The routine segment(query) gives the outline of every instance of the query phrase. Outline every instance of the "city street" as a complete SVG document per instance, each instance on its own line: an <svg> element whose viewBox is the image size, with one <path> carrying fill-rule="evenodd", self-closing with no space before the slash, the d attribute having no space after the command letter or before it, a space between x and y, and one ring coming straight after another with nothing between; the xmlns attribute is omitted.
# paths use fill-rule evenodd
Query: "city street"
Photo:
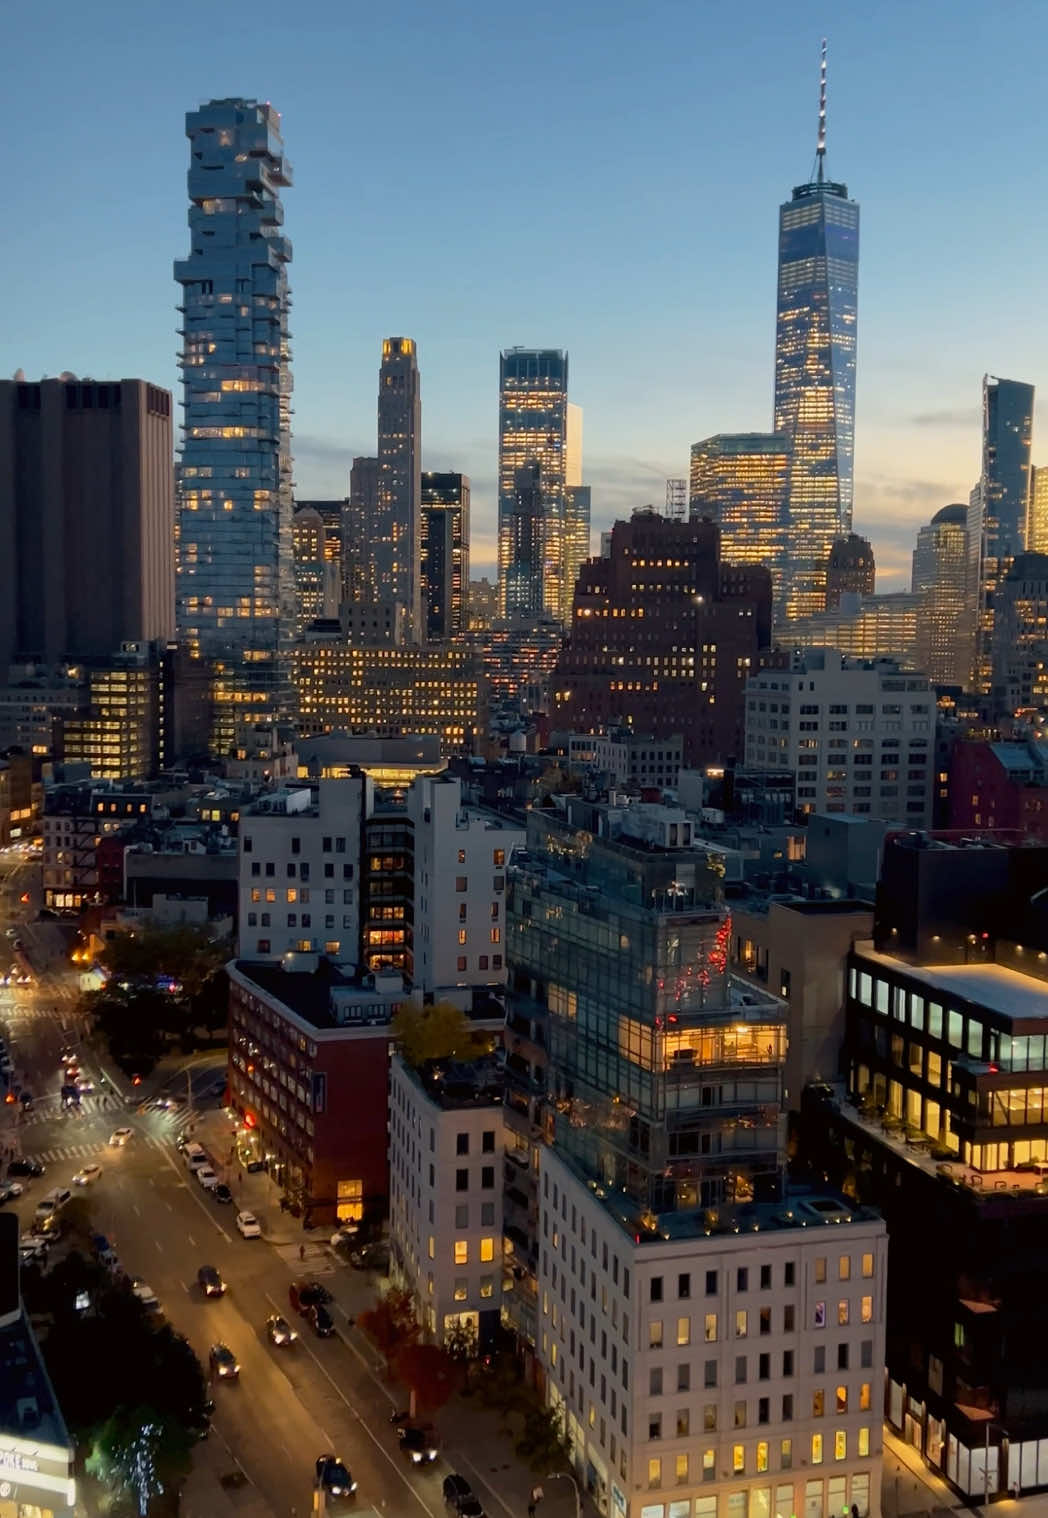
<svg viewBox="0 0 1048 1518"><path fill-rule="evenodd" d="M336 1452L359 1483L354 1512L368 1518L373 1511L444 1518L441 1482L449 1467L444 1461L417 1475L401 1456L389 1417L393 1404L371 1346L350 1325L350 1316L373 1297L374 1284L335 1260L322 1233L308 1235L280 1214L275 1193L265 1175L246 1176L230 1163L232 1133L218 1106L222 1054L187 1060L193 1096L171 1111L141 1111L105 1080L91 1051L80 1050L81 1074L96 1083L76 1114L60 1110L61 1047L78 1041L72 1025L76 983L50 948L49 921L32 931L16 930L38 972L36 986L7 990L0 1005L18 1074L33 1093L33 1109L24 1115L5 1105L4 1142L19 1155L39 1159L47 1168L16 1204L25 1232L37 1201L52 1185L69 1184L75 1171L87 1162L100 1164L102 1175L85 1190L94 1226L109 1238L125 1271L148 1282L176 1330L184 1333L206 1366L210 1344L225 1342L242 1366L239 1383L214 1385L214 1426L192 1481L199 1514L226 1511L277 1518L311 1513L314 1460L324 1451ZM301 1271L316 1274L335 1291L336 1337L322 1341L289 1309L288 1286ZM214 1203L185 1168L174 1142L182 1129L204 1140L237 1199L233 1206ZM31 908L18 901L34 868L4 854L0 861L0 928ZM479 1469L461 1457L492 1518L515 1518L524 1511L484 1484ZM281 1350L270 1345L264 1323L274 1311L286 1314L300 1333L295 1345ZM198 1268L216 1265L229 1289L223 1298L206 1300L197 1284ZM245 1241L234 1221L238 1204L256 1209L268 1237ZM165 1078L171 1094L189 1095L184 1069ZM126 1147L110 1147L109 1134L126 1123L134 1132ZM218 1484L221 1476L238 1478L242 1489L229 1496ZM527 1473L520 1469L515 1485L526 1491Z"/></svg>

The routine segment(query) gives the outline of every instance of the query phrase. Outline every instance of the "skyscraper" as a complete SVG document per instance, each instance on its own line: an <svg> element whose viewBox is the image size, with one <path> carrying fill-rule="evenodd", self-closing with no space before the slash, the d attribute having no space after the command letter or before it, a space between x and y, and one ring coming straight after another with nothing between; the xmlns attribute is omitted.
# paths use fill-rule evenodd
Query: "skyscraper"
<svg viewBox="0 0 1048 1518"><path fill-rule="evenodd" d="M188 175L190 254L175 263L174 275L182 287L184 429L180 477L177 609L179 635L193 655L210 661L214 669L215 745L221 752L232 743L238 717L253 722L287 716L291 699L289 658L294 622L291 527L290 368L287 267L293 252L284 234L280 189L291 184L277 113L269 104L236 98L211 101L185 117L191 153Z"/></svg>
<svg viewBox="0 0 1048 1518"><path fill-rule="evenodd" d="M788 545L788 490L791 453L789 441L780 434L719 434L692 445L689 488L690 514L695 521L707 515L720 526L722 555L732 562L764 565L772 575L774 620L778 624L784 618Z"/></svg>
<svg viewBox="0 0 1048 1518"><path fill-rule="evenodd" d="M1026 533L1026 548L1028 552L1044 553L1048 551L1048 466L1031 466L1031 481Z"/></svg>
<svg viewBox="0 0 1048 1518"><path fill-rule="evenodd" d="M568 355L563 351L513 348L500 355L499 480L499 582L500 614L504 617L545 614L561 621L570 615L572 591L567 588L564 554L565 497L568 442Z"/></svg>
<svg viewBox="0 0 1048 1518"><path fill-rule="evenodd" d="M470 480L464 474L426 472L421 475L421 580L422 614L421 637L428 641L445 641L468 631Z"/></svg>
<svg viewBox="0 0 1048 1518"><path fill-rule="evenodd" d="M374 568L369 547L371 524L378 507L378 458L357 456L353 459L350 474L350 490L343 531L343 598L351 603L377 598L372 576Z"/></svg>
<svg viewBox="0 0 1048 1518"><path fill-rule="evenodd" d="M1011 561L995 590L995 609L992 669L992 702L995 716L1011 716L1023 708L1045 709L1048 705L1048 554L1019 553Z"/></svg>
<svg viewBox="0 0 1048 1518"><path fill-rule="evenodd" d="M970 559L978 584L978 622L975 667L975 688L984 692L990 689L993 661L995 592L1015 557L1024 551L1029 507L1034 386L986 375L983 380L982 474L970 502L968 527Z"/></svg>
<svg viewBox="0 0 1048 1518"><path fill-rule="evenodd" d="M415 342L411 338L397 337L384 339L380 370L378 408L378 473L376 510L371 519L368 537L376 599L401 603L407 611L413 637L419 638L421 625L420 574L421 529L420 512L421 439L420 380Z"/></svg>
<svg viewBox="0 0 1048 1518"><path fill-rule="evenodd" d="M0 683L7 681L9 665L18 660L53 665L64 659L110 658L124 642L170 639L174 632L174 528L171 393L141 380L98 382L66 376L37 383L0 380Z"/></svg>
<svg viewBox="0 0 1048 1518"><path fill-rule="evenodd" d="M971 679L974 644L975 607L969 564L969 548L967 524L968 509L963 503L944 506L918 533L912 564L912 591L921 597L921 613L918 623L918 663L935 685L968 686Z"/></svg>
<svg viewBox="0 0 1048 1518"><path fill-rule="evenodd" d="M815 179L794 188L791 199L780 207L774 413L774 430L790 439L793 451L789 491L790 557L787 609L789 616L805 616L825 608L825 562L833 540L852 529L859 204L848 198L847 185L825 179L826 123L826 63L823 45Z"/></svg>

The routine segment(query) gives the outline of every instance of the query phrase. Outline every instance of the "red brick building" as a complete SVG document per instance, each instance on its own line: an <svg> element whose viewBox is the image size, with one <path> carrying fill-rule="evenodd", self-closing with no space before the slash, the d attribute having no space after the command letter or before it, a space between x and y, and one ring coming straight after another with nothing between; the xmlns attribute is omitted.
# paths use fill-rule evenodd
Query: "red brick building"
<svg viewBox="0 0 1048 1518"><path fill-rule="evenodd" d="M242 1119L241 1144L247 1158L261 1160L296 1210L318 1222L352 1221L384 1215L388 1199L387 1131L390 1019L404 995L399 977L376 977L373 987L347 982L322 961L319 969L291 973L271 964L237 961L229 965L229 1099Z"/></svg>
<svg viewBox="0 0 1048 1518"><path fill-rule="evenodd" d="M949 768L949 828L953 830L1012 830L1027 837L1048 843L1048 742L1031 740L1024 741L989 742L959 740L953 745Z"/></svg>
<svg viewBox="0 0 1048 1518"><path fill-rule="evenodd" d="M579 732L620 724L659 738L682 734L685 765L694 766L743 754L744 685L771 636L772 577L764 567L721 564L719 527L709 521L675 522L646 509L613 527L609 557L590 560L581 569L576 591L572 624L553 678L554 726Z"/></svg>

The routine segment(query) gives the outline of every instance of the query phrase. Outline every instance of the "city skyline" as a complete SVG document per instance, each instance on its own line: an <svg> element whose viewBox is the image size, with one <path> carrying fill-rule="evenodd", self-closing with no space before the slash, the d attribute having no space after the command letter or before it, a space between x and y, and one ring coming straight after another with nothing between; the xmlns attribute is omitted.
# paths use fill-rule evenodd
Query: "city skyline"
<svg viewBox="0 0 1048 1518"><path fill-rule="evenodd" d="M819 38L830 36L828 175L844 180L865 210L857 409L855 527L873 538L885 589L904 583L916 529L944 504L965 497L979 471L979 382L987 370L1037 383L1045 323L1033 304L1028 252L1040 230L1039 196L1019 198L1020 167L1000 163L1003 132L1037 140L1044 107L1005 88L1004 41L972 5L954 7L949 27L889 4L873 24L814 5L799 18L774 11L741 44L728 16L701 27L682 5L663 0L638 33L625 6L612 5L598 34L581 4L557 14L563 40L550 86L587 76L558 123L556 140L569 146L551 170L546 195L567 226L555 257L508 271L500 255L518 213L512 177L499 172L512 124L500 114L506 21L492 16L480 29L454 4L439 38L417 23L423 9L351 26L330 7L318 6L291 32L265 3L257 42L209 23L206 64L196 57L200 28L157 16L129 38L123 2L86 22L71 11L59 35L30 23L10 97L24 126L26 171L15 185L7 373L140 373L174 389L170 252L178 243L184 167L181 117L211 94L268 95L280 111L296 178L295 477L300 498L344 495L351 457L372 452L374 347L389 330L411 334L427 371L426 469L462 469L473 478L475 570L494 563L498 350L515 344L563 347L572 353L574 395L587 411L587 483L592 484L594 533L635 505L662 502L664 478L686 473L688 446L700 436L765 427L772 351L776 208L809 171L815 143ZM331 133L324 83L344 63L350 36L364 57L395 58L410 105L383 155L355 154L349 212L328 189L347 132L366 123L383 86L366 78L343 132ZM47 200L67 147L61 122L27 88L38 51L65 105L95 122L97 171L144 188L102 213L88 184L71 186L62 201L81 233L74 267ZM458 192L468 216L441 246L360 234L393 162L424 218ZM964 192L990 174L1004 211L993 236L971 225ZM546 8L539 4L523 31L512 68L526 73L542 50ZM445 56L467 87L453 109L432 110ZM966 126L964 101L978 80L982 122L1006 121L999 130ZM639 394L621 381L624 355L650 379ZM120 270L121 303L91 298ZM1031 46L1047 18L1025 5ZM111 62L114 36L133 56Z"/></svg>

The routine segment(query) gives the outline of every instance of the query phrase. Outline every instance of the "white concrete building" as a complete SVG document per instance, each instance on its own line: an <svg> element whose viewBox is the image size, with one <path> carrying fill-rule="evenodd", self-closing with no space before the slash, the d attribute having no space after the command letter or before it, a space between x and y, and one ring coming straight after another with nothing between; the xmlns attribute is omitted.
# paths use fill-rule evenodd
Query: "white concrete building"
<svg viewBox="0 0 1048 1518"><path fill-rule="evenodd" d="M452 776L417 776L407 795L407 810L414 832L414 893L413 984L416 998L427 996L469 1007L475 988L503 986L506 979L505 938L506 869L513 850L524 845L526 831L495 814L462 804L460 781Z"/></svg>
<svg viewBox="0 0 1048 1518"><path fill-rule="evenodd" d="M895 821L916 829L931 825L936 699L926 675L902 670L892 660L851 661L834 649L818 648L794 654L790 669L764 668L749 679L746 690L745 762L748 767L795 770L798 811L863 815Z"/></svg>
<svg viewBox="0 0 1048 1518"><path fill-rule="evenodd" d="M394 1056L390 1072L390 1236L392 1277L415 1295L419 1322L439 1343L455 1323L465 1324L481 1346L488 1343L499 1321L502 1287L502 1203L504 1135L500 1077L492 1060L452 1067L437 1081L425 1077Z"/></svg>
<svg viewBox="0 0 1048 1518"><path fill-rule="evenodd" d="M552 1149L540 1150L539 1356L551 1404L561 1407L579 1476L611 1518L834 1518L855 1508L861 1518L879 1514L887 1251L886 1225L875 1213L821 1193L791 1194L784 1202L752 1205L730 1216L705 1212L680 1217L680 1233L640 1235L616 1216L614 1199L581 1183Z"/></svg>
<svg viewBox="0 0 1048 1518"><path fill-rule="evenodd" d="M355 967L360 953L360 865L363 822L371 807L371 781L360 775L348 778L321 781L318 786L289 786L262 798L243 813L240 824L239 904L240 956L254 960L279 960L288 954L326 954L343 966Z"/></svg>

